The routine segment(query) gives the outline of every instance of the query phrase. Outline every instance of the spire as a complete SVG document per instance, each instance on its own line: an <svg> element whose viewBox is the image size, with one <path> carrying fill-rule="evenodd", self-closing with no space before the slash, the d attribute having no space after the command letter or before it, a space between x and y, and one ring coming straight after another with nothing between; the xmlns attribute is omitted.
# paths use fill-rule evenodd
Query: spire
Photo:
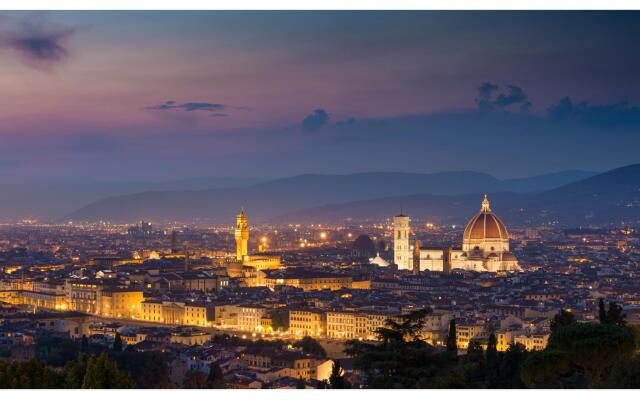
<svg viewBox="0 0 640 400"><path fill-rule="evenodd" d="M487 194L484 194L484 197L482 203L481 211L482 213L486 213L491 212L491 211Z"/></svg>

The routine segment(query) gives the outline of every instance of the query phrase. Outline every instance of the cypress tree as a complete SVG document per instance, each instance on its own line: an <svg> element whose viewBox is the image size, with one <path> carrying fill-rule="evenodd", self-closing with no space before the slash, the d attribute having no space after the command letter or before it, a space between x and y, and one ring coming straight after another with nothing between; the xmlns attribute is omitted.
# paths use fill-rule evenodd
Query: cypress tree
<svg viewBox="0 0 640 400"><path fill-rule="evenodd" d="M121 338L119 334L120 333L116 333L113 345L113 350L118 352L122 351L123 347L122 339Z"/></svg>
<svg viewBox="0 0 640 400"><path fill-rule="evenodd" d="M601 298L599 300L599 320L601 324L604 324L608 322L607 319L607 313L605 307L604 300L605 299Z"/></svg>
<svg viewBox="0 0 640 400"><path fill-rule="evenodd" d="M446 345L446 349L449 354L453 355L457 355L457 349L458 351L457 345L456 336L456 323L455 318L450 321L450 323L449 330Z"/></svg>
<svg viewBox="0 0 640 400"><path fill-rule="evenodd" d="M305 389L305 383L302 377L300 377L296 386L296 389Z"/></svg>
<svg viewBox="0 0 640 400"><path fill-rule="evenodd" d="M87 352L88 348L89 345L87 336L85 335L82 336L81 348L81 352Z"/></svg>

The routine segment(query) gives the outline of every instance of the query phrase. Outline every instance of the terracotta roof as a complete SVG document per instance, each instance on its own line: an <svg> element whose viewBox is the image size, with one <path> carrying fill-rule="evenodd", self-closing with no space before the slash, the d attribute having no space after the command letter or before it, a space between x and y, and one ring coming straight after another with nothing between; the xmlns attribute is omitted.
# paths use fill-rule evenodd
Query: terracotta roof
<svg viewBox="0 0 640 400"><path fill-rule="evenodd" d="M491 212L481 212L472 218L465 229L463 239L508 239L508 233L505 226L500 219Z"/></svg>

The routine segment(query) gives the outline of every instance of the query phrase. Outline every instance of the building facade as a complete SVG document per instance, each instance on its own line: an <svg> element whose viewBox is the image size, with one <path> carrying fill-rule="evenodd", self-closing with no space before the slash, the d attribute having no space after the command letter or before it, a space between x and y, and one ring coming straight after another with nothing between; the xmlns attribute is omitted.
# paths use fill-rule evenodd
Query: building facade
<svg viewBox="0 0 640 400"><path fill-rule="evenodd" d="M451 269L457 268L482 272L515 271L520 270L520 266L515 256L509 250L509 234L503 222L492 212L487 196L485 195L482 202L480 212L469 221L463 233L462 246L458 248L436 248L422 247L415 255L410 251L408 236L408 217L402 216L394 218L394 240L395 258L398 268L406 269L413 268L415 260L413 258L419 254L419 262L415 263L415 269L433 271L447 272ZM408 261L404 260L409 257Z"/></svg>
<svg viewBox="0 0 640 400"><path fill-rule="evenodd" d="M411 269L413 264L410 246L410 217L401 214L394 217L394 263L397 265L399 269Z"/></svg>

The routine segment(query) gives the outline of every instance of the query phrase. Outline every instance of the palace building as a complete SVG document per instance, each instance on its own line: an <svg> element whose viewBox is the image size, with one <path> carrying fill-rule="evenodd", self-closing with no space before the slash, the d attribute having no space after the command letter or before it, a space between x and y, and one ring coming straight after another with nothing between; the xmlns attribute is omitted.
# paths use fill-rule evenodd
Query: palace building
<svg viewBox="0 0 640 400"><path fill-rule="evenodd" d="M409 249L408 232L410 228L408 224L408 216L395 217L394 242L394 249L401 252L394 257L399 269L414 269L445 272L456 268L468 270L493 272L502 271L515 271L520 270L519 262L509 250L509 236L506 226L491 210L489 200L485 195L479 212L468 223L464 231L461 248L435 248L423 247L419 248L415 255ZM419 253L419 262L415 262L415 258Z"/></svg>

